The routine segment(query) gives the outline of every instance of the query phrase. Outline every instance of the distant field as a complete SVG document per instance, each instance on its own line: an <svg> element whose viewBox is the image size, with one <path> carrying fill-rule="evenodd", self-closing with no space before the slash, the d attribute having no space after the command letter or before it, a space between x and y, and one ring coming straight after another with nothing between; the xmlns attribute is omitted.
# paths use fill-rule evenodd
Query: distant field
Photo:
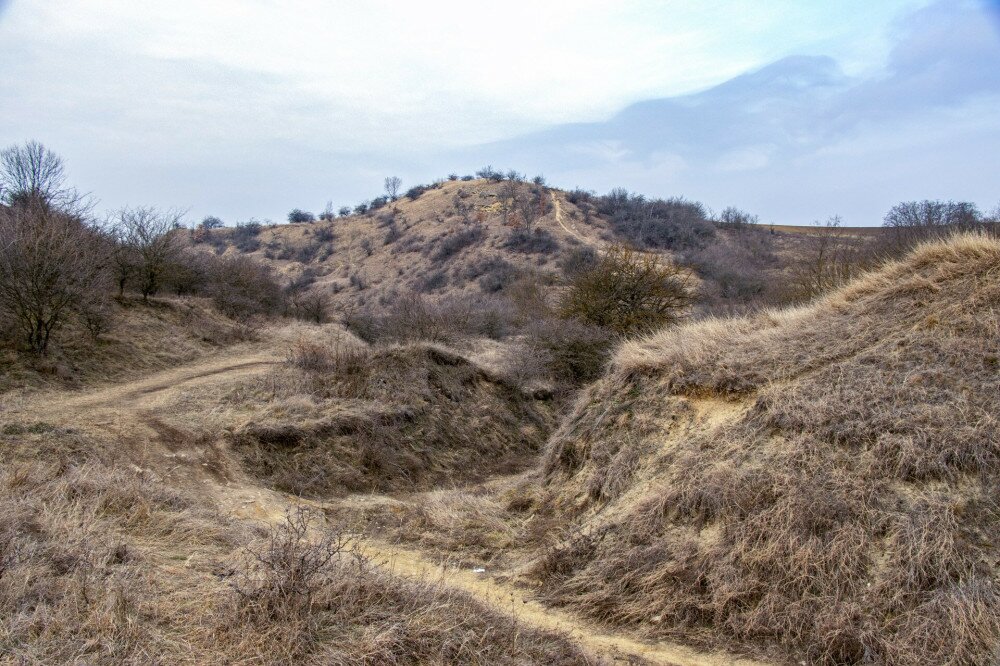
<svg viewBox="0 0 1000 666"><path fill-rule="evenodd" d="M789 233L806 234L814 234L819 231L826 229L825 227L810 225L766 225L771 229L778 231ZM875 236L880 234L884 231L884 227L873 226L871 227L853 226L855 227L839 227L840 230L847 232L853 235L864 236Z"/></svg>

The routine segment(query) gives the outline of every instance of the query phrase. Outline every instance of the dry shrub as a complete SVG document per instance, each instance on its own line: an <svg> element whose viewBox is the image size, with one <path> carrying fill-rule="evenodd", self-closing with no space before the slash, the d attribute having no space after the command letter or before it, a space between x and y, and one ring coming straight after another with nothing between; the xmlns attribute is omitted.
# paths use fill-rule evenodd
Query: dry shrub
<svg viewBox="0 0 1000 666"><path fill-rule="evenodd" d="M646 333L666 325L678 322L682 318L693 299L689 273L681 268L666 262L654 254L637 252L626 246L617 245L610 248L601 258L595 267L581 273L573 279L561 305L561 314L568 318L577 318L623 335Z"/></svg>
<svg viewBox="0 0 1000 666"><path fill-rule="evenodd" d="M481 606L468 597L430 581L410 581L396 578L303 511L291 512L286 523L273 529L260 545L251 546L235 576L232 621L219 627L219 635L234 654L266 663L346 664L366 663L405 664L521 664L528 663L583 664L596 662L562 637L519 626L515 618L504 617L499 610Z"/></svg>
<svg viewBox="0 0 1000 666"><path fill-rule="evenodd" d="M731 321L709 321L625 344L605 378L586 391L549 446L544 468L567 534L580 533L544 555L538 567L552 601L573 606L603 621L634 626L651 635L710 635L717 640L767 646L813 663L938 664L968 665L993 663L1000 654L1000 591L996 586L1000 528L1000 377L996 351L1000 346L1000 241L968 235L925 247L806 308ZM593 530L587 517L596 508L609 517Z"/></svg>
<svg viewBox="0 0 1000 666"><path fill-rule="evenodd" d="M526 329L528 346L534 353L529 355L541 360L555 379L575 385L592 381L600 376L607 361L613 345L613 339L607 331L598 326L579 320L562 320L546 319L537 322Z"/></svg>

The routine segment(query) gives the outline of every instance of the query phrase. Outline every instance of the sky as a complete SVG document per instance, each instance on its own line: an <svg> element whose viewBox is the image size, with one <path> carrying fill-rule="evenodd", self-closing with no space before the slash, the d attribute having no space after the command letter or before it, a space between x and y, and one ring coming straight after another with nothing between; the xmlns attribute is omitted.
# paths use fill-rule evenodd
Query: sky
<svg viewBox="0 0 1000 666"><path fill-rule="evenodd" d="M0 1L0 147L36 138L64 157L73 184L99 198L101 211L134 204L185 208L191 222L211 213L230 223L251 218L282 220L292 207L318 211L330 200L336 208L379 195L384 176L400 175L405 187L488 165L544 175L552 185L602 191L621 186L653 196L686 196L717 210L735 204L776 223L805 223L841 214L846 224L878 224L886 209L898 200L932 198L972 200L986 210L1000 204L1000 2L980 0L699 1L509 0L504 3L274 0L144 2L139 0Z"/></svg>

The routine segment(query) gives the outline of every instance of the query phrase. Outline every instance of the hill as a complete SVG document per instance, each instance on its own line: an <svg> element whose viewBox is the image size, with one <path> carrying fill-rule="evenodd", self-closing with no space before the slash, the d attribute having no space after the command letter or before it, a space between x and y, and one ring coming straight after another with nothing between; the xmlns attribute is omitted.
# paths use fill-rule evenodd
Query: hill
<svg viewBox="0 0 1000 666"><path fill-rule="evenodd" d="M809 255L814 236L826 233L803 234L797 229L781 229L751 224L749 215L736 211L738 224L717 221L699 204L681 199L653 200L618 190L606 196L555 189L529 181L481 178L444 181L416 188L396 201L365 205L346 216L320 221L266 226L254 223L190 232L189 246L225 256L246 255L269 265L300 293L320 296L341 312L385 307L417 297L435 300L474 302L502 298L528 283L550 292L611 244L626 243L690 266L700 278L700 309L717 312L763 304L778 304L802 297L795 269ZM840 241L869 239L846 233Z"/></svg>
<svg viewBox="0 0 1000 666"><path fill-rule="evenodd" d="M548 599L617 626L629 625L649 636L674 636L769 647L811 663L986 664L998 659L1000 628L1000 423L1000 242L980 235L931 244L805 307L729 320L707 320L622 345L605 376L585 391L550 443L542 472L550 510L568 537L533 565Z"/></svg>

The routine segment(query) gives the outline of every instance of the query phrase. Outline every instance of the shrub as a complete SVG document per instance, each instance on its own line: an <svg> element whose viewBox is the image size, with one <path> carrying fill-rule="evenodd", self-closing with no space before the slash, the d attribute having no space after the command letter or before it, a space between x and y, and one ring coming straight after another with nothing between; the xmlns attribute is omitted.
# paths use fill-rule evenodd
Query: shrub
<svg viewBox="0 0 1000 666"><path fill-rule="evenodd" d="M426 185L416 185L418 186L411 187L405 194L406 197L411 200L416 200L424 193L432 188Z"/></svg>
<svg viewBox="0 0 1000 666"><path fill-rule="evenodd" d="M245 320L255 315L273 315L282 311L284 304L284 296L280 285L274 277L270 269L248 257L237 256L219 260L212 272L211 281L206 290L216 307L224 314L232 318Z"/></svg>
<svg viewBox="0 0 1000 666"><path fill-rule="evenodd" d="M351 208L348 206L343 206L337 210L340 217L348 217L351 213Z"/></svg>
<svg viewBox="0 0 1000 666"><path fill-rule="evenodd" d="M179 224L180 213L173 211L160 212L150 206L149 207L125 208L117 212L113 229L117 243L128 251L134 262L134 274L137 281L139 290L145 300L157 293L163 285L165 274L180 252L180 247L177 236L174 232Z"/></svg>
<svg viewBox="0 0 1000 666"><path fill-rule="evenodd" d="M232 241L236 248L245 253L256 251L260 246L260 242L258 238L263 229L262 223L256 220L251 220L238 223L232 233Z"/></svg>
<svg viewBox="0 0 1000 666"><path fill-rule="evenodd" d="M582 246L571 250L559 261L559 265L566 276L573 277L578 275L594 268L598 262L598 253L592 246Z"/></svg>
<svg viewBox="0 0 1000 666"><path fill-rule="evenodd" d="M304 211L296 208L289 212L287 219L289 223L308 223L315 222L316 218L311 212Z"/></svg>
<svg viewBox="0 0 1000 666"><path fill-rule="evenodd" d="M894 206L885 216L883 223L888 232L880 237L879 248L881 253L891 257L899 257L914 247L917 243L940 238L953 233L971 230L982 227L985 221L975 204L970 202L940 201L923 200L919 201L902 202Z"/></svg>
<svg viewBox="0 0 1000 666"><path fill-rule="evenodd" d="M369 206L368 202L361 202L354 207L354 214L358 215L362 215L368 212Z"/></svg>
<svg viewBox="0 0 1000 666"><path fill-rule="evenodd" d="M386 226L386 234L383 240L383 245L389 245L393 243L401 237L402 233L395 223L391 223Z"/></svg>
<svg viewBox="0 0 1000 666"><path fill-rule="evenodd" d="M448 276L446 270L441 270L431 271L420 280L417 290L424 293L436 291L445 287L448 283Z"/></svg>
<svg viewBox="0 0 1000 666"><path fill-rule="evenodd" d="M378 210L388 204L390 200L388 196L380 196L372 199L369 203L369 210L374 211Z"/></svg>
<svg viewBox="0 0 1000 666"><path fill-rule="evenodd" d="M551 254L558 250L559 246L558 240L547 230L538 228L530 231L523 228L514 230L504 242L503 247L512 251L528 254L532 253L543 254Z"/></svg>
<svg viewBox="0 0 1000 666"><path fill-rule="evenodd" d="M331 226L322 226L317 229L314 235L314 240L319 243L325 243L332 242L335 238L335 234Z"/></svg>
<svg viewBox="0 0 1000 666"><path fill-rule="evenodd" d="M240 599L240 612L248 619L267 623L309 620L313 615L313 598L318 592L332 584L332 577L343 556L353 553L346 539L331 531L313 529L313 524L321 521L306 509L299 507L287 513L285 522L272 529L263 545L246 547L244 566L238 568L231 584Z"/></svg>
<svg viewBox="0 0 1000 666"><path fill-rule="evenodd" d="M566 200L575 205L590 202L594 197L594 193L577 188L566 192Z"/></svg>
<svg viewBox="0 0 1000 666"><path fill-rule="evenodd" d="M480 289L487 293L495 293L502 290L516 280L519 274L518 269L511 263L499 257L492 256L490 257L481 257L470 262L466 265L460 275L462 279L469 280L478 279Z"/></svg>
<svg viewBox="0 0 1000 666"><path fill-rule="evenodd" d="M731 206L724 209L715 221L721 227L738 230L760 223L757 216Z"/></svg>
<svg viewBox="0 0 1000 666"><path fill-rule="evenodd" d="M714 234L715 228L708 219L703 206L699 203L686 201L682 198L658 199L648 200L641 195L632 194L621 187L596 200L598 212L609 217L615 234L621 239L637 247L680 250L702 247Z"/></svg>
<svg viewBox="0 0 1000 666"><path fill-rule="evenodd" d="M201 222L199 226L202 229L210 230L220 228L224 226L223 221L218 217L209 215L204 218Z"/></svg>
<svg viewBox="0 0 1000 666"><path fill-rule="evenodd" d="M607 361L613 344L612 336L606 329L583 321L544 319L530 326L527 331L527 338L529 347L541 353L539 357L544 359L546 367L550 370L556 379L576 384L593 381L600 377Z"/></svg>
<svg viewBox="0 0 1000 666"><path fill-rule="evenodd" d="M626 246L618 245L611 247L594 268L581 274L573 280L559 308L563 317L577 318L608 329L622 335L631 335L647 333L665 325L675 323L684 317L693 299L689 272L673 264L663 261L657 255L637 252Z"/></svg>
<svg viewBox="0 0 1000 666"><path fill-rule="evenodd" d="M445 236L437 242L436 247L429 257L434 261L444 261L449 259L456 255L467 247L476 243L482 240L485 234L481 227L475 226L455 232Z"/></svg>
<svg viewBox="0 0 1000 666"><path fill-rule="evenodd" d="M489 164L476 172L477 177L497 182L504 180L504 175L502 172L495 170Z"/></svg>

